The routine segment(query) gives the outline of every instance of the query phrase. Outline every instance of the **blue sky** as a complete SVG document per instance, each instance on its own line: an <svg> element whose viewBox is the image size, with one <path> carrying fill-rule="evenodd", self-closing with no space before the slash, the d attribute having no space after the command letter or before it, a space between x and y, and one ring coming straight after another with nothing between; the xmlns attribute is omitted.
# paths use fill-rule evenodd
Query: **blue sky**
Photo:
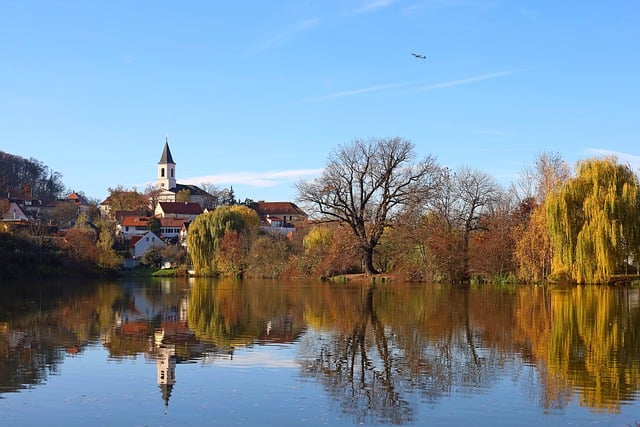
<svg viewBox="0 0 640 427"><path fill-rule="evenodd" d="M63 175L64 184L93 198L104 199L110 186L143 187L156 179L156 166L167 136L174 157L178 182L233 187L238 199L295 200L294 182L316 176L333 149L356 138L402 137L414 143L418 157L433 155L441 165L456 169L463 165L489 173L506 186L543 151L558 153L572 165L581 159L613 153L636 169L640 168L640 1L361 0L257 1L23 1L0 1L0 151L36 158ZM427 55L427 60L413 58L412 52Z"/></svg>

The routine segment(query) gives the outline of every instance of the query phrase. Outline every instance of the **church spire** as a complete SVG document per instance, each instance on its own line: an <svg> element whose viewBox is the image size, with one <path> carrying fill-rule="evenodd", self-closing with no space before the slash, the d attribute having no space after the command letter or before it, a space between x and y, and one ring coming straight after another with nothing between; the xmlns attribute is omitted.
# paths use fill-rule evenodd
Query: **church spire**
<svg viewBox="0 0 640 427"><path fill-rule="evenodd" d="M160 161L158 163L158 169L157 184L159 188L166 190L170 190L176 187L175 168L176 164L173 159L168 142L168 137L165 137L165 142Z"/></svg>
<svg viewBox="0 0 640 427"><path fill-rule="evenodd" d="M165 137L165 143L161 158L159 162L159 164L166 164L168 163L175 164L172 157L171 152L169 148L168 141L168 137Z"/></svg>

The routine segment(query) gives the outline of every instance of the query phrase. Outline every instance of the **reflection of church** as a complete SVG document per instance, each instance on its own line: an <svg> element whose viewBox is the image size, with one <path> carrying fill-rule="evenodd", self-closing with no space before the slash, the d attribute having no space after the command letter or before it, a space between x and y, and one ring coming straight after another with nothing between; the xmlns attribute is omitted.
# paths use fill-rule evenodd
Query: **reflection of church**
<svg viewBox="0 0 640 427"><path fill-rule="evenodd" d="M157 382L160 388L165 406L165 413L168 408L169 401L173 387L176 381L175 375L176 363L175 344L166 345L162 343L164 336L164 329L160 329L155 332L154 343L157 348L157 357L156 361L157 371Z"/></svg>

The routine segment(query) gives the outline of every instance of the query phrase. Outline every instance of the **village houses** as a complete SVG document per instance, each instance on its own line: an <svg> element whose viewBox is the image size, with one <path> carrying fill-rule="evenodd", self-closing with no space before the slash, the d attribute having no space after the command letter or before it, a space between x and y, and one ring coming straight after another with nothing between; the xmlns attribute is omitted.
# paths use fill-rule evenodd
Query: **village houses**
<svg viewBox="0 0 640 427"><path fill-rule="evenodd" d="M212 196L204 190L194 185L185 185L177 182L176 165L167 140L165 141L160 160L157 165L157 173L156 186L160 190L154 210L150 216L147 212L129 211L116 211L113 216L117 222L116 233L119 238L128 241L133 256L138 257L144 253L144 246L133 251L133 239L136 245L149 231L149 224L155 217L160 223L159 233L155 237L167 243L174 244L178 243L185 246L189 225L197 216L208 211L205 207L207 198ZM308 216L292 202L272 202L260 201L251 205L257 212L261 220L261 230L270 232L289 235L306 222ZM102 203L101 212L110 212L108 199ZM184 200L188 194L188 201L177 201ZM149 236L151 240L155 236Z"/></svg>

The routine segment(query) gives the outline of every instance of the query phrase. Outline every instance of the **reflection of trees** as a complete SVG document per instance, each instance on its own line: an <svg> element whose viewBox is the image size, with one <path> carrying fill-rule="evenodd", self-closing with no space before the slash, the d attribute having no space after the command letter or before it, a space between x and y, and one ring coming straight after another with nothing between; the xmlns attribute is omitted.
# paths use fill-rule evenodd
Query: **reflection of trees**
<svg viewBox="0 0 640 427"><path fill-rule="evenodd" d="M498 365L505 362L505 354L487 346L483 338L483 331L474 320L474 307L469 298L469 288L429 287L422 291L400 286L391 288L367 288L363 295L351 294L352 298L325 300L326 310L324 315L315 315L318 331L303 343L305 375L317 377L341 405L343 411L353 415L360 423L381 422L399 424L411 422L413 418L411 399L417 397L432 401L451 392L454 387L464 389L486 386L496 376ZM357 314L335 319L334 333L320 332L330 322L326 313L344 313L349 311ZM324 318L324 326L319 324L317 318Z"/></svg>
<svg viewBox="0 0 640 427"><path fill-rule="evenodd" d="M64 361L65 353L74 354L80 352L88 343L98 340L100 334L113 318L111 306L118 295L118 288L105 283L89 287L81 283L65 282L22 284L18 286L4 286L0 288L0 392L14 391L26 387L44 382L49 374L57 372L59 365Z"/></svg>
<svg viewBox="0 0 640 427"><path fill-rule="evenodd" d="M546 291L536 290L523 291L518 316L519 326L523 333L529 335L532 352L539 363L543 362L548 375L544 390L547 407L562 407L570 396L571 391L578 392L580 404L598 410L617 412L621 403L635 399L640 385L640 312L637 289L617 289L605 287L587 286Z"/></svg>
<svg viewBox="0 0 640 427"><path fill-rule="evenodd" d="M364 299L353 308L357 315L352 325L351 331L337 334L323 343L307 366L307 372L319 378L334 397L340 402L344 412L352 413L359 422L376 421L391 422L395 424L401 424L412 420L412 411L410 405L402 398L395 385L397 377L393 371L391 349L384 330L384 325L380 322L374 309L374 287L366 292Z"/></svg>
<svg viewBox="0 0 640 427"><path fill-rule="evenodd" d="M575 388L581 390L580 397L581 404L602 410L617 411L619 402L632 400L635 396L640 380L640 370L638 364L638 356L640 352L640 313L637 306L631 309L629 302L629 291L612 293L608 288L592 287L576 287L569 293L552 293L552 304L553 327L549 343L549 370L566 379Z"/></svg>
<svg viewBox="0 0 640 427"><path fill-rule="evenodd" d="M304 295L299 287L276 286L267 281L248 284L242 281L230 279L217 280L199 279L192 286L187 313L189 327L194 330L198 339L215 342L221 348L252 344L257 340L290 342L302 331L300 320L302 316L301 310L304 306Z"/></svg>

